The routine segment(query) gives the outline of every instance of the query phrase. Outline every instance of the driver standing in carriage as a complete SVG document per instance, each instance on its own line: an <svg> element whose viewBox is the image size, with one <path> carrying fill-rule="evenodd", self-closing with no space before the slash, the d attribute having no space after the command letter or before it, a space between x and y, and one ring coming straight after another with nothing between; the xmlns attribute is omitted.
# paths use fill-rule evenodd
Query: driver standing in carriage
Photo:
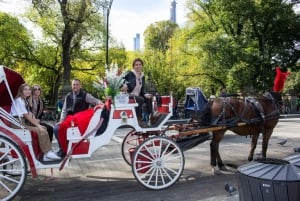
<svg viewBox="0 0 300 201"><path fill-rule="evenodd" d="M65 120L68 115L73 115L79 112L86 110L91 106L89 105L93 105L104 104L100 100L92 96L92 95L81 89L81 81L78 79L73 79L71 84L72 92L70 92L66 95L61 113L60 120L55 126L54 129L54 134L57 140L60 147L60 149L57 153L58 156L63 157L67 154L63 151L63 150L60 143L59 144L59 139L58 134L59 136L59 130L61 123Z"/></svg>

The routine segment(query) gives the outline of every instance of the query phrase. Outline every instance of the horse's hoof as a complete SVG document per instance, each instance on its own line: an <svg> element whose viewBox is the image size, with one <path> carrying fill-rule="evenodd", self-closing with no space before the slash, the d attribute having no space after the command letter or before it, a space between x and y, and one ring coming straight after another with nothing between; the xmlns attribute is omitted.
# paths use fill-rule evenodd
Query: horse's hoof
<svg viewBox="0 0 300 201"><path fill-rule="evenodd" d="M222 174L219 169L215 168L217 167L212 167L212 173L216 175L221 175Z"/></svg>

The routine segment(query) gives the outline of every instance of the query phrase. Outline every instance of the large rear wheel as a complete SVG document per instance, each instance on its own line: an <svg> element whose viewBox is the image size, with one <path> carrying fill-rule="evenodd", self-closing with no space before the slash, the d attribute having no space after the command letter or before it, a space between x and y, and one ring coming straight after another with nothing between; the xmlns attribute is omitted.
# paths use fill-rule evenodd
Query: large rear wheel
<svg viewBox="0 0 300 201"><path fill-rule="evenodd" d="M180 177L183 171L185 162L183 153L177 143L170 139L162 137L151 137L143 142L136 148L132 162L132 170L135 177L139 183L145 187L150 189L157 190L165 189L169 187L175 183Z"/></svg>
<svg viewBox="0 0 300 201"><path fill-rule="evenodd" d="M23 186L26 179L27 173L27 164L24 156L22 152L16 143L4 136L0 136L0 199L3 201L10 200L16 196Z"/></svg>

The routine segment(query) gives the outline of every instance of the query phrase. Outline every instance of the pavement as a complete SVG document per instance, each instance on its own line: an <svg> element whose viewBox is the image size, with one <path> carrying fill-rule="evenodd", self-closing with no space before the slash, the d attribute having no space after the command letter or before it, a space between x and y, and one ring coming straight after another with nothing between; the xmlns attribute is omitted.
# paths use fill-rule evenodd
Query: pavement
<svg viewBox="0 0 300 201"><path fill-rule="evenodd" d="M239 201L239 196L238 189L241 188L237 178L238 174L237 167L248 163L247 158L250 148L251 139L243 137L227 132L223 140L220 145L220 150L224 163L227 164L228 171L217 176L212 174L209 164L209 147L210 141L205 142L184 153L185 157L185 168L181 177L174 185L167 189L159 191L155 191L147 189L138 184L132 173L131 167L126 164L121 156L120 145L124 136L129 131L125 129L119 129L110 143L96 151L91 158L75 159L70 162L69 167L64 168L62 171L46 169L42 169L38 170L38 178L33 178L27 177L26 183L21 191L13 201L43 201L41 200L54 201L68 200L77 201L91 200L130 201L177 201L181 200L190 201ZM294 148L300 146L300 136L298 135L300 127L300 114L293 115L282 115L279 123L275 128L272 136L269 142L267 157L282 159L292 154ZM224 189L224 184L228 182L238 190L230 196ZM259 157L262 139L259 139L255 155ZM277 144L287 139L287 143L283 145Z"/></svg>

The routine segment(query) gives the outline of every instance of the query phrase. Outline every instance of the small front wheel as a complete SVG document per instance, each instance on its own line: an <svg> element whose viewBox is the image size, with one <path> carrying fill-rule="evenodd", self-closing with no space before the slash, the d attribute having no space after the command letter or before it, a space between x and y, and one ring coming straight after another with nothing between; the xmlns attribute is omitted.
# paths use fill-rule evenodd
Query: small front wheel
<svg viewBox="0 0 300 201"><path fill-rule="evenodd" d="M20 149L16 143L4 136L0 136L0 200L4 201L8 200L12 200L22 188L26 179L27 173L27 164L23 153Z"/></svg>
<svg viewBox="0 0 300 201"><path fill-rule="evenodd" d="M132 170L135 177L139 183L145 187L150 189L157 190L165 189L169 187L175 183L180 177L183 171L185 162L183 153L177 143L167 138L161 137L153 137L148 139L142 143L136 148L132 162Z"/></svg>
<svg viewBox="0 0 300 201"><path fill-rule="evenodd" d="M143 142L142 136L137 134L135 130L133 129L124 137L121 148L122 152L122 156L125 161L128 165L131 165L131 151L135 149L140 143L142 140Z"/></svg>

